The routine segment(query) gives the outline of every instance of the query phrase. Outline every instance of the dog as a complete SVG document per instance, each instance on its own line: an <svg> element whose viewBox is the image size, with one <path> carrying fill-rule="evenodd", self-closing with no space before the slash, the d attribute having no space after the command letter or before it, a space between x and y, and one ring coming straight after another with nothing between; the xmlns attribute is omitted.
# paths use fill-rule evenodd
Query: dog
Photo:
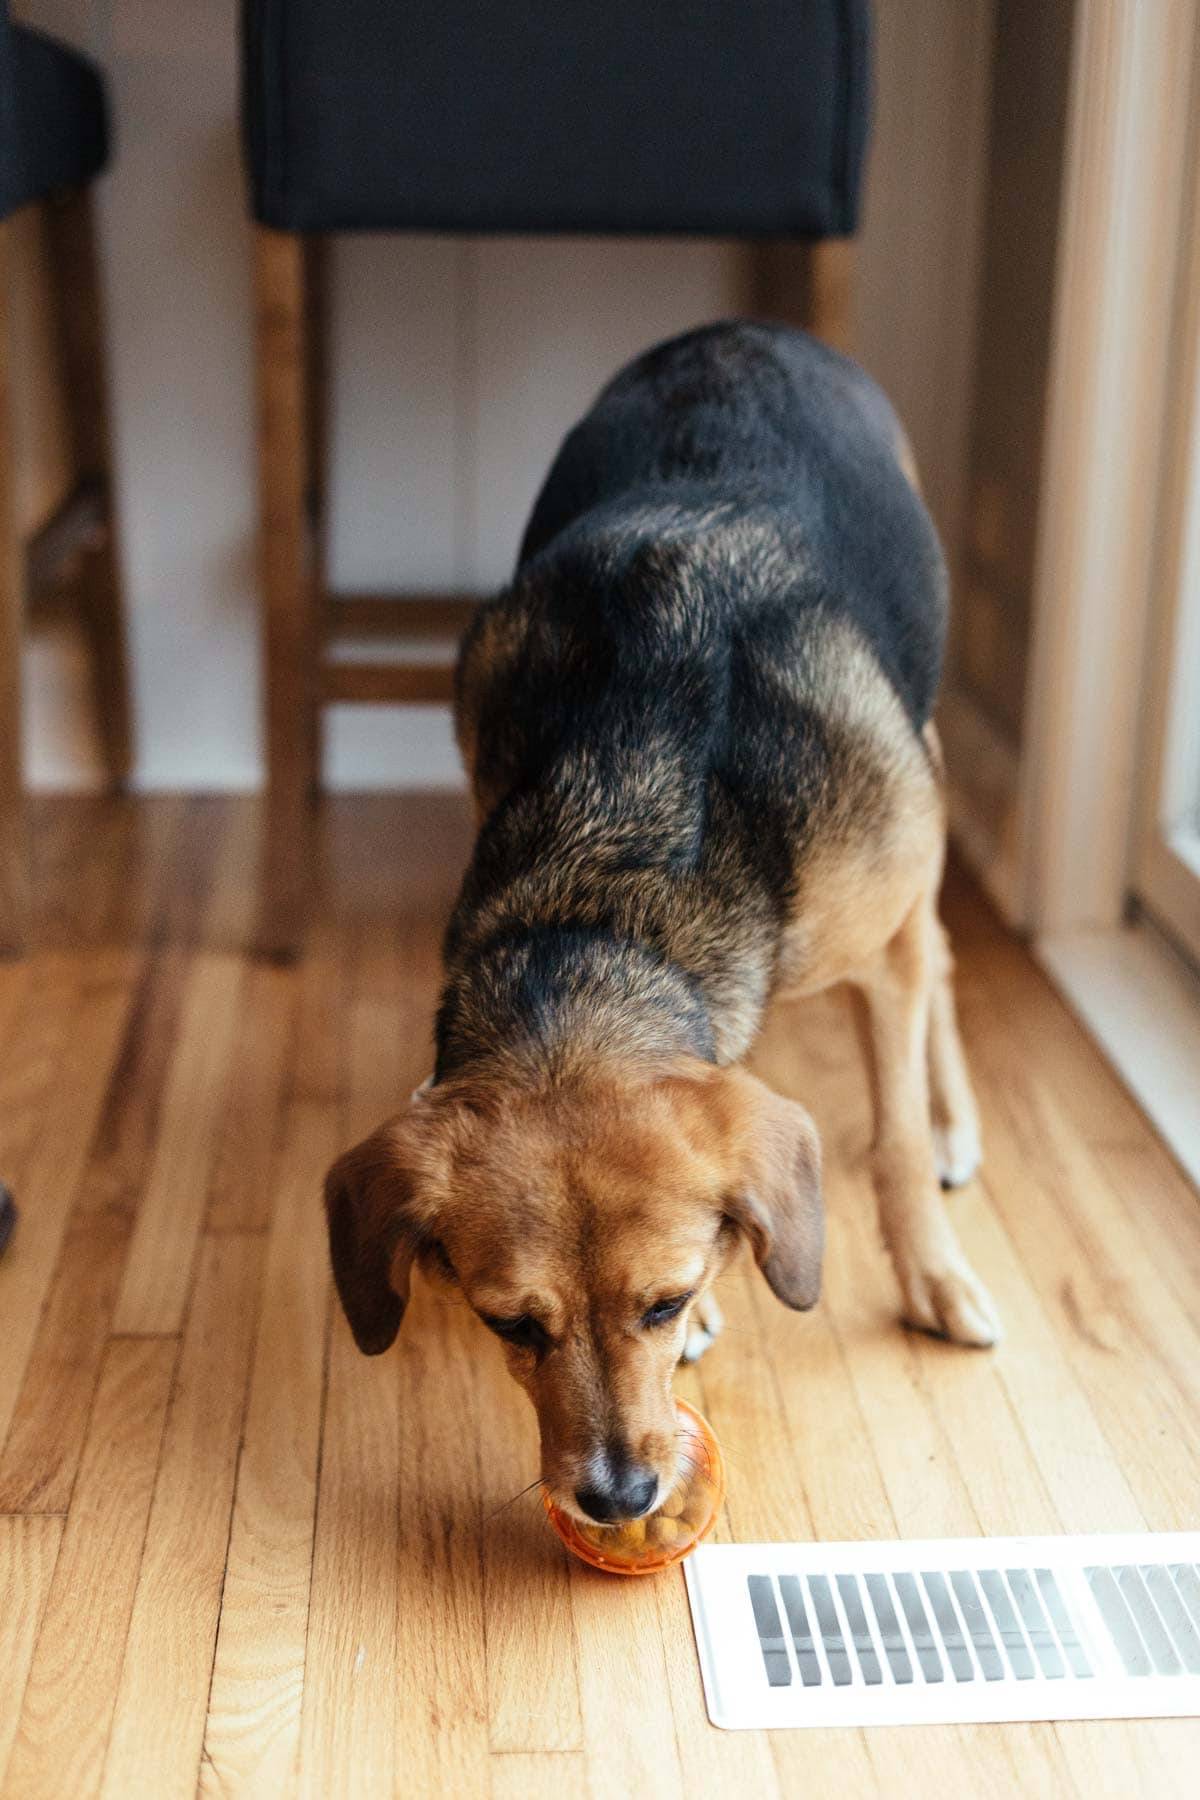
<svg viewBox="0 0 1200 1800"><path fill-rule="evenodd" d="M357 1345L371 1355L390 1346L403 1316L414 1261L450 1280L496 1337L538 1414L543 1479L560 1508L587 1521L624 1522L652 1511L676 1479L675 1366L707 1349L722 1324L710 1287L742 1239L784 1305L806 1310L819 1298L823 1235L818 1132L804 1107L772 1092L743 1066L770 1002L848 982L860 998L877 1118L872 1160L882 1228L910 1324L967 1345L990 1345L999 1332L994 1307L955 1239L938 1187L967 1181L980 1161L978 1116L955 1020L949 949L936 911L946 842L942 765L931 719L946 631L946 570L900 423L882 393L854 363L795 329L734 320L656 346L619 373L565 440L533 508L511 586L481 609L463 644L456 679L456 727L478 814L475 849L446 933L434 1074L403 1111L334 1165L325 1184L333 1273Z"/></svg>

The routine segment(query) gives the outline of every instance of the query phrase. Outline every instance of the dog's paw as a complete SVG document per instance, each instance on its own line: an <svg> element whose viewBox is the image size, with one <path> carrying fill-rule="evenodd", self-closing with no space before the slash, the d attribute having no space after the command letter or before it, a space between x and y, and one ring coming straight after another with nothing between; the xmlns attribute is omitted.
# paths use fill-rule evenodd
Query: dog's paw
<svg viewBox="0 0 1200 1800"><path fill-rule="evenodd" d="M966 1263L933 1270L909 1269L900 1273L905 1319L912 1326L965 1346L985 1348L994 1345L1003 1334L997 1309L986 1288Z"/></svg>
<svg viewBox="0 0 1200 1800"><path fill-rule="evenodd" d="M958 1124L932 1126L938 1176L943 1189L952 1189L966 1185L978 1171L982 1160L982 1150L978 1125L974 1121Z"/></svg>
<svg viewBox="0 0 1200 1800"><path fill-rule="evenodd" d="M711 1294L706 1293L700 1297L692 1308L688 1321L684 1343L679 1360L684 1365L695 1364L711 1346L723 1329L724 1321L720 1308Z"/></svg>

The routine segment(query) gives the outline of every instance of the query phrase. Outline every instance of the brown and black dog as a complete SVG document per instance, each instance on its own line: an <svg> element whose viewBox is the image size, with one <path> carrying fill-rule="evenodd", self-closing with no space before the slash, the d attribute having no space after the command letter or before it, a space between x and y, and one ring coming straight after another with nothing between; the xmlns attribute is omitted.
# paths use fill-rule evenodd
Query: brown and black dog
<svg viewBox="0 0 1200 1800"><path fill-rule="evenodd" d="M782 1302L805 1309L817 1299L823 1239L818 1138L809 1114L742 1068L770 1000L850 982L862 997L878 1121L873 1155L882 1226L910 1322L965 1344L989 1345L998 1333L992 1303L959 1249L937 1189L969 1178L979 1161L978 1119L955 1023L948 952L936 909L946 839L941 770L930 719L945 637L945 569L895 414L861 369L797 331L733 321L658 346L618 375L565 442L534 508L511 587L482 610L461 652L456 723L477 806L478 840L446 938L434 1075L402 1112L333 1167L326 1188L334 1276L358 1344L382 1352L399 1329L415 1258L447 1276L507 1349L509 1365L538 1412L544 1479L563 1508L605 1522L649 1512L676 1475L672 1369L702 1351L721 1328L709 1287L742 1237Z"/></svg>

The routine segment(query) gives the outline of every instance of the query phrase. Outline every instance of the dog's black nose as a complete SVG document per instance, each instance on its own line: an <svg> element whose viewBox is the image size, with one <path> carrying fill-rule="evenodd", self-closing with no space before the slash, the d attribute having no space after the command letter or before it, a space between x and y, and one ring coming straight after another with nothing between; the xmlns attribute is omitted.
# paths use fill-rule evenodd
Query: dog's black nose
<svg viewBox="0 0 1200 1800"><path fill-rule="evenodd" d="M610 1462L602 1477L579 1487L574 1497L582 1511L599 1523L630 1520L643 1516L652 1506L657 1495L658 1479L655 1473L641 1465Z"/></svg>

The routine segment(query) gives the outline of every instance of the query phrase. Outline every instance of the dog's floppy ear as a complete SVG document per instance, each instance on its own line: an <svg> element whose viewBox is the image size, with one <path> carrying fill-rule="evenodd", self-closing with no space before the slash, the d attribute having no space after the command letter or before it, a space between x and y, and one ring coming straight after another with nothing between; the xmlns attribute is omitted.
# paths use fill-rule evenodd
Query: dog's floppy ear
<svg viewBox="0 0 1200 1800"><path fill-rule="evenodd" d="M734 1191L726 1199L727 1214L748 1237L756 1260L774 1294L794 1310L809 1310L819 1298L824 1240L824 1216L821 1193L821 1155L819 1137L813 1120L801 1104L776 1094L755 1077L736 1069L727 1073L737 1102L739 1147Z"/></svg>
<svg viewBox="0 0 1200 1800"><path fill-rule="evenodd" d="M387 1350L396 1337L408 1301L411 1265L420 1245L411 1117L406 1113L388 1122L369 1138L340 1157L326 1175L324 1192L332 1266L337 1290L358 1348L370 1356Z"/></svg>

